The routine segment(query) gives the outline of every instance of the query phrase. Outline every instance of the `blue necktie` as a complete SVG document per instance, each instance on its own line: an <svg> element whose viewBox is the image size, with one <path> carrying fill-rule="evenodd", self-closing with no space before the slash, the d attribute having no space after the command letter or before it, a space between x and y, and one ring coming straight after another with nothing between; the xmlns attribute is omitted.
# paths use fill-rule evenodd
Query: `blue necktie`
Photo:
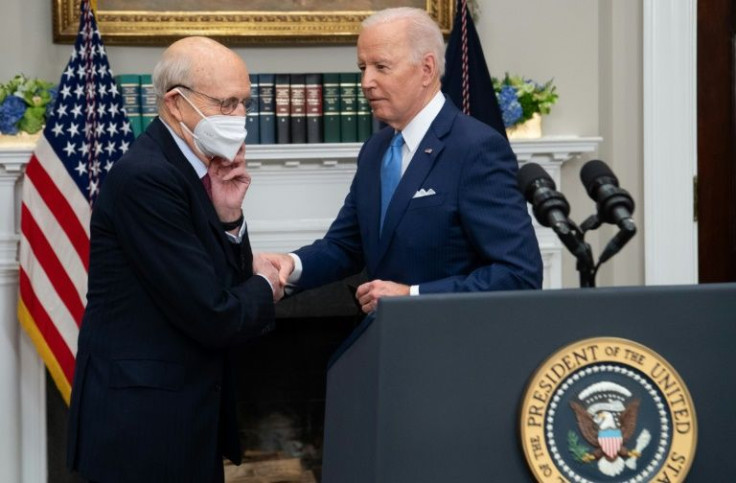
<svg viewBox="0 0 736 483"><path fill-rule="evenodd" d="M399 183L401 176L402 154L402 148L404 141L402 134L398 132L394 135L389 148L384 155L381 168L381 209L380 228L382 229L387 209L396 188Z"/></svg>

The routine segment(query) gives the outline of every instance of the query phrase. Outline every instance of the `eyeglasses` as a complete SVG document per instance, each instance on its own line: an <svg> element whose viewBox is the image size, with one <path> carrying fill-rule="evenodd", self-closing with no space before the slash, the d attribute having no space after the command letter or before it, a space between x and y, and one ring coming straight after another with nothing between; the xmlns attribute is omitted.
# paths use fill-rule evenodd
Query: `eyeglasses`
<svg viewBox="0 0 736 483"><path fill-rule="evenodd" d="M238 105L243 105L247 114L255 107L251 98L245 99L240 99L236 97L231 97L224 99L213 97L184 85L174 85L169 90L177 88L183 88L208 99L214 103L218 104L223 115L228 115L232 113L237 109Z"/></svg>

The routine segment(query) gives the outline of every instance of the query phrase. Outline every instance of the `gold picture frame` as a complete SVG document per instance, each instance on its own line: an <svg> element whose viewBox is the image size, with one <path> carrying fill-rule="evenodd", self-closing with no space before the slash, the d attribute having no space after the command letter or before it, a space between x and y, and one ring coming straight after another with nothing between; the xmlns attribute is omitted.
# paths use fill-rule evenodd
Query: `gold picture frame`
<svg viewBox="0 0 736 483"><path fill-rule="evenodd" d="M391 6L413 6L425 9L436 21L446 36L452 28L455 0L98 0L96 17L104 42L108 45L167 45L177 39L192 35L201 35L215 38L228 45L292 45L297 43L320 44L350 44L356 41L361 21L375 11ZM78 33L81 0L53 0L53 37L55 43L73 43ZM249 4L246 10L238 10L238 4Z"/></svg>

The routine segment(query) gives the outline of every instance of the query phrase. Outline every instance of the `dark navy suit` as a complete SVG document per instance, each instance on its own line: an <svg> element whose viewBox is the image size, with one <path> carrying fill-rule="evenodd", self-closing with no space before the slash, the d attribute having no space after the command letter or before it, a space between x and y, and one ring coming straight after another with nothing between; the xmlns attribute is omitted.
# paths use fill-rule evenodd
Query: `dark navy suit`
<svg viewBox="0 0 736 483"><path fill-rule="evenodd" d="M393 134L391 127L382 130L367 141L359 154L357 171L343 206L324 238L294 252L302 259L303 271L297 287L306 289L337 280L366 268L368 277L419 286L419 293L464 292L540 288L542 281L542 262L537 242L524 200L516 184L517 161L506 139L490 127L459 112L448 98L445 103L421 142L399 184L388 208L384 226L379 237L380 201L380 166ZM435 192L432 196L414 197L421 189Z"/></svg>
<svg viewBox="0 0 736 483"><path fill-rule="evenodd" d="M67 464L86 478L103 482L206 482L222 479L222 454L239 463L240 454L235 417L235 405L228 352L235 345L251 339L267 330L274 320L273 294L266 279L252 275L252 254L246 236L242 246L228 241L202 184L164 125L157 119L108 174L92 214L88 301L80 332L70 412Z"/></svg>

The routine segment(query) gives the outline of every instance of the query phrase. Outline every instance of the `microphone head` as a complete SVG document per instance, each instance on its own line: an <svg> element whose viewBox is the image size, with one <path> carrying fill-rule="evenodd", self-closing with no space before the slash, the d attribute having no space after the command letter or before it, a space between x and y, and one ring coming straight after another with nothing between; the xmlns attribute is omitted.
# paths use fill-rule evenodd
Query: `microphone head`
<svg viewBox="0 0 736 483"><path fill-rule="evenodd" d="M596 191L601 184L612 184L617 187L619 186L618 180L611 170L603 161L597 160L591 160L584 165L580 172L580 178L584 186L590 197L594 199L596 198Z"/></svg>
<svg viewBox="0 0 736 483"><path fill-rule="evenodd" d="M534 192L539 185L555 190L556 186L553 179L549 175L546 170L536 163L525 163L520 169L517 175L517 179L518 187L524 195L527 201L531 202ZM537 182L541 180L541 184Z"/></svg>

